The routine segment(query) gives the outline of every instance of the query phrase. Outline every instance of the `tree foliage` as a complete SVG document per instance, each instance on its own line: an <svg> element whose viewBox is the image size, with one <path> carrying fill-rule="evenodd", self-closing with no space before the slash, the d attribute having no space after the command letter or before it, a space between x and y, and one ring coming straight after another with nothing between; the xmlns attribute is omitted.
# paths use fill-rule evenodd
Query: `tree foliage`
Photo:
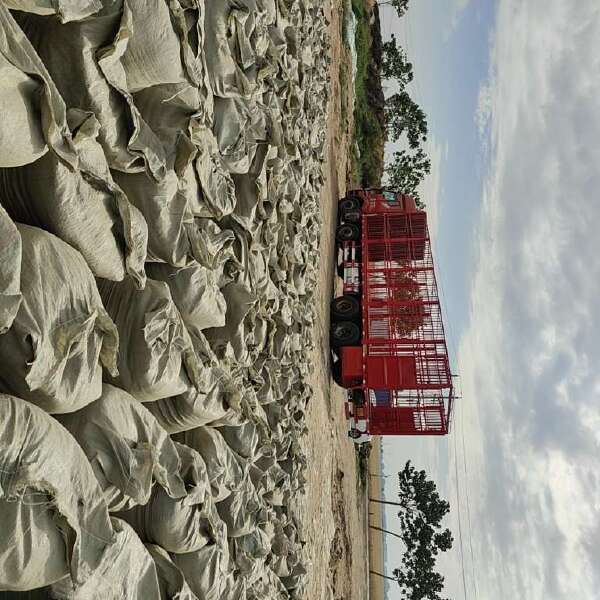
<svg viewBox="0 0 600 600"><path fill-rule="evenodd" d="M449 503L440 496L434 482L428 479L425 470L417 471L409 460L399 474L399 493L401 509L399 513L403 541L406 547L402 560L402 566L393 570L394 577L401 589L402 598L409 600L442 600L440 595L444 586L444 577L434 570L439 552L446 552L452 547L453 539L449 529L442 530L442 520L450 509Z"/></svg>
<svg viewBox="0 0 600 600"><path fill-rule="evenodd" d="M422 146L428 140L428 124L426 114L412 98L406 88L413 80L413 64L408 61L405 51L398 44L396 38L392 33L391 39L383 44L381 74L384 79L394 79L398 91L386 98L384 111L387 137L389 141L405 143L408 149L395 152L391 161L386 167L389 185L398 189L414 197L419 208L424 208L417 190L420 184L431 171L431 162L425 153ZM392 4L402 17L408 8L408 0L396 0L379 4Z"/></svg>
<svg viewBox="0 0 600 600"><path fill-rule="evenodd" d="M416 149L427 140L428 130L427 118L424 112L404 89L386 99L386 103L385 110L388 135L394 141L399 140L405 132L406 134L410 149Z"/></svg>
<svg viewBox="0 0 600 600"><path fill-rule="evenodd" d="M393 7L396 11L399 17L403 17L408 9L409 0L386 0L378 3L380 6L384 5L388 5Z"/></svg>
<svg viewBox="0 0 600 600"><path fill-rule="evenodd" d="M406 85L413 81L414 76L412 63L408 61L405 51L397 43L395 35L393 33L390 40L383 43L382 48L382 53L381 76L386 79L395 79L400 89L404 89Z"/></svg>
<svg viewBox="0 0 600 600"><path fill-rule="evenodd" d="M392 162L387 165L386 170L390 187L401 190L414 198L418 206L422 207L423 205L419 196L418 187L428 173L430 173L431 165L431 161L422 149L418 148L415 152L411 152L404 150L398 151L394 153Z"/></svg>

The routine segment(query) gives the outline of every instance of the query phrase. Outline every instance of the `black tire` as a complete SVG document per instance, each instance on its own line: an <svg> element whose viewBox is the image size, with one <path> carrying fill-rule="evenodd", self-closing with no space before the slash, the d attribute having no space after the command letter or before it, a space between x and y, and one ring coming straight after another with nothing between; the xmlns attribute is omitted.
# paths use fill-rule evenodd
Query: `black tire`
<svg viewBox="0 0 600 600"><path fill-rule="evenodd" d="M361 432L358 430L353 428L348 432L348 436L353 439L357 439L361 436Z"/></svg>
<svg viewBox="0 0 600 600"><path fill-rule="evenodd" d="M361 338L360 328L356 323L349 321L339 321L332 324L331 331L331 345L334 347L350 346L358 344Z"/></svg>
<svg viewBox="0 0 600 600"><path fill-rule="evenodd" d="M340 221L346 223L353 223L357 224L360 223L361 215L360 211L356 210L351 211L342 212Z"/></svg>
<svg viewBox="0 0 600 600"><path fill-rule="evenodd" d="M359 228L356 224L348 223L344 223L346 224L339 225L336 230L336 239L340 242L351 241L355 241L359 240L360 236L360 232Z"/></svg>
<svg viewBox="0 0 600 600"><path fill-rule="evenodd" d="M331 312L332 320L337 321L352 321L356 319L360 316L360 302L355 296L345 295L334 299L331 303Z"/></svg>
<svg viewBox="0 0 600 600"><path fill-rule="evenodd" d="M339 202L339 209L340 213L344 213L350 211L360 211L360 203L358 199L354 197L346 197Z"/></svg>

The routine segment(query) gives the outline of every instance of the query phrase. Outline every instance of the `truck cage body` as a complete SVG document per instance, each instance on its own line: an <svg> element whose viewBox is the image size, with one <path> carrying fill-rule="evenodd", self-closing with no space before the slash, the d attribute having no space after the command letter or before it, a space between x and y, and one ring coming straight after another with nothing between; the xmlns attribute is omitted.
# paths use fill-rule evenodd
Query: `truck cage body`
<svg viewBox="0 0 600 600"><path fill-rule="evenodd" d="M344 293L360 293L362 309L362 348L344 348L350 378L354 377L354 385L362 389L365 404L360 412L367 418L369 433L375 435L443 435L449 432L453 405L453 385L432 254L426 213L416 209L412 199L399 194L395 197L366 193L363 201L361 242L344 242L345 278ZM357 362L362 359L360 371Z"/></svg>

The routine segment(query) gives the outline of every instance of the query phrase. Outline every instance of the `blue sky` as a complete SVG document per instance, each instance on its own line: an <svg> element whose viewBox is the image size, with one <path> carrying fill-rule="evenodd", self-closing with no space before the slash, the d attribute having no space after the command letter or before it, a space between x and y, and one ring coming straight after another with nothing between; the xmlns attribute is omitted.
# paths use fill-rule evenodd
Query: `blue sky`
<svg viewBox="0 0 600 600"><path fill-rule="evenodd" d="M409 91L427 113L430 132L428 148L433 164L432 173L423 187L422 197L428 208L435 244L436 263L446 311L446 324L455 366L459 340L467 325L469 313L469 287L473 262L473 231L480 212L486 161L477 119L480 90L489 74L490 38L495 16L494 3L484 1L477 7L434 0L414 0L408 14L401 20L397 19L393 10L384 6L381 13L382 33L386 40L393 31L413 63L416 77ZM389 475L401 469L407 459L412 458L414 465L433 474L442 493L454 504L449 474L452 448L448 439L410 441L389 437L384 444L385 472ZM452 557L440 563L447 580L447 594L462 589L458 539ZM391 538L388 550L389 571L395 566L394 558L401 556L402 544ZM385 479L386 496L394 496L394 476ZM391 530L397 521L394 510L388 510L388 523ZM399 590L393 587L388 588L389 599L400 598ZM463 598L460 591L450 597ZM389 145L388 153L396 147Z"/></svg>
<svg viewBox="0 0 600 600"><path fill-rule="evenodd" d="M416 67L415 97L428 113L431 133L429 147L434 169L423 190L434 232L436 256L447 310L446 319L463 397L457 407L452 435L443 440L385 440L386 473L395 473L409 457L417 467L428 469L453 507L448 523L456 537L455 549L440 565L447 578L447 597L495 600L518 598L553 600L598 598L600 572L600 377L596 374L600 359L600 192L600 6L596 0L495 0L413 0L408 16L401 22L384 17L384 33L397 32ZM388 568L393 568L402 548L390 541ZM393 478L386 479L386 496L394 496ZM391 589L388 598L399 598L398 590ZM389 512L389 526L393 528L394 512ZM459 543L459 512L463 543Z"/></svg>
<svg viewBox="0 0 600 600"><path fill-rule="evenodd" d="M405 18L401 20L396 18L393 9L382 6L382 34L387 37L394 31L400 44L406 48L415 70L415 79L409 91L427 114L435 156L438 162L437 171L429 178L439 182L439 189L428 190L423 196L425 203L437 207L437 222L444 222L436 233L436 247L440 274L443 279L448 312L452 315L452 324L457 336L465 328L468 311L468 266L471 258L471 235L481 202L482 183L486 166L476 120L479 92L489 73L489 42L495 14L494 2L482 1L459 10L464 3L441 2L437 0L414 0Z"/></svg>

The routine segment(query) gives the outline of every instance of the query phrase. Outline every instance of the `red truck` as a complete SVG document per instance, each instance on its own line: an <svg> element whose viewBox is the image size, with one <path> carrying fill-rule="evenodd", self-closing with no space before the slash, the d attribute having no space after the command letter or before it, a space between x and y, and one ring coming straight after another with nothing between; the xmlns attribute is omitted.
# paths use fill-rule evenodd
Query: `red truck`
<svg viewBox="0 0 600 600"><path fill-rule="evenodd" d="M367 441L373 435L445 435L449 432L453 405L453 384L431 249L426 213L418 208L412 198L389 188L350 191L338 204L338 222L336 230L338 273L343 279L343 294L332 301L330 340L333 355L332 368L334 381L348 391L345 409L349 427L348 435L357 442Z"/></svg>

